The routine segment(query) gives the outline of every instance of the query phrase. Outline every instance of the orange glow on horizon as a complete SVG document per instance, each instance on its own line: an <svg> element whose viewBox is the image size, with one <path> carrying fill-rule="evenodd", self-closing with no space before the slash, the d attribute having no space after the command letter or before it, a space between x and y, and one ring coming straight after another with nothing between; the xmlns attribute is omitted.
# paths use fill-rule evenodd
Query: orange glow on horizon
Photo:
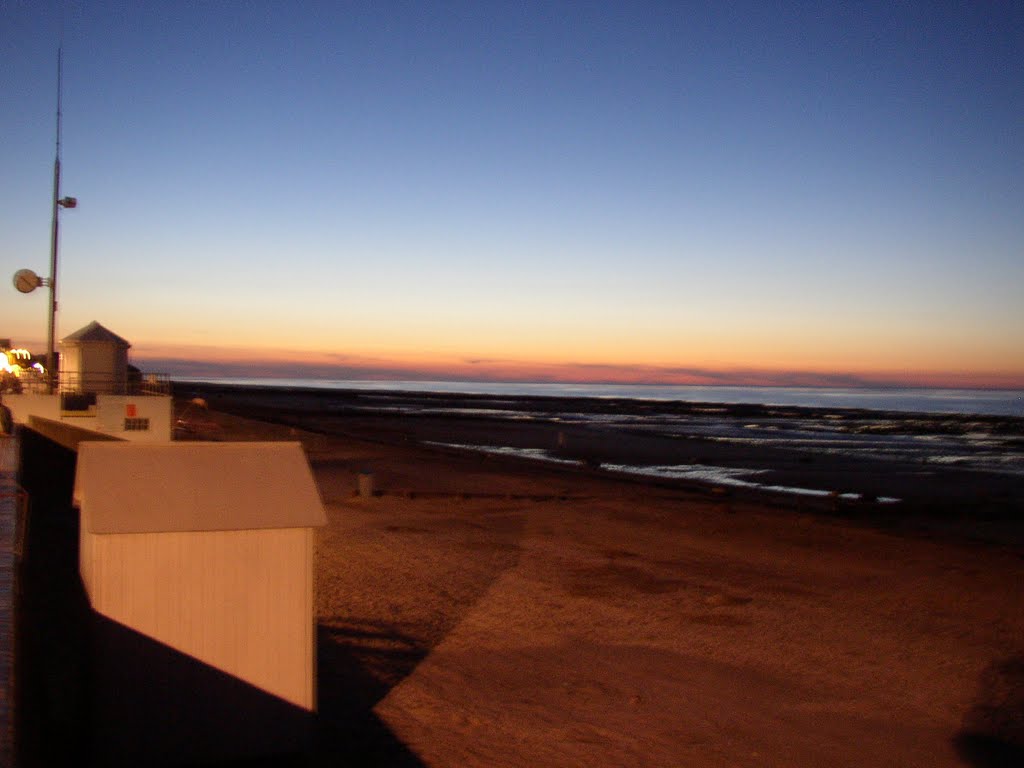
<svg viewBox="0 0 1024 768"><path fill-rule="evenodd" d="M190 361L215 366L220 363L232 369L231 375L326 378L383 380L428 379L580 383L772 386L909 386L964 388L1024 388L1024 366L1017 370L1008 367L948 368L924 366L920 360L902 367L881 364L839 365L833 359L827 364L811 364L812 358L794 359L777 356L767 364L739 364L733 359L695 359L682 363L623 361L618 355L605 360L568 357L554 360L547 356L472 356L437 350L413 351L404 350L339 354L295 347L284 349L180 345L139 344L132 348L132 358L143 367L148 359L156 362L173 361L182 369ZM252 373L238 373L239 366L250 366Z"/></svg>

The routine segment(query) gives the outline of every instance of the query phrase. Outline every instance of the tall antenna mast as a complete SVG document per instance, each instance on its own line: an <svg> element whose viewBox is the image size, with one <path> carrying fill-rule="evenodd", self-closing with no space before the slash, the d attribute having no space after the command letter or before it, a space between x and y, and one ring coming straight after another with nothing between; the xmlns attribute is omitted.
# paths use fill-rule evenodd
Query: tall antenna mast
<svg viewBox="0 0 1024 768"><path fill-rule="evenodd" d="M48 389L51 395L57 390L57 361L55 353L55 319L57 308L57 301L56 297L59 235L59 212L61 208L74 208L78 205L76 197L60 197L62 124L62 70L63 48L63 16L62 19L57 61L57 99L55 153L53 187L50 276L47 282L50 290L48 329L47 369L49 382Z"/></svg>
<svg viewBox="0 0 1024 768"><path fill-rule="evenodd" d="M62 125L62 81L64 22L62 13L60 21L60 35L57 56L57 88L55 154L53 181L50 277L46 279L38 277L32 270L22 269L15 273L14 282L16 289L23 293L29 293L41 286L48 286L50 290L48 320L47 377L47 390L51 395L58 391L57 360L55 352L55 319L57 308L56 296L59 236L59 212L61 208L77 208L77 199L73 197L60 197Z"/></svg>
<svg viewBox="0 0 1024 768"><path fill-rule="evenodd" d="M55 317L57 309L56 292L59 230L60 186L62 95L62 61L63 29L57 57L57 99L55 155L53 180L51 250L49 286L50 294L48 322L47 370L49 381L48 390L51 395L55 392L57 381L55 349Z"/></svg>

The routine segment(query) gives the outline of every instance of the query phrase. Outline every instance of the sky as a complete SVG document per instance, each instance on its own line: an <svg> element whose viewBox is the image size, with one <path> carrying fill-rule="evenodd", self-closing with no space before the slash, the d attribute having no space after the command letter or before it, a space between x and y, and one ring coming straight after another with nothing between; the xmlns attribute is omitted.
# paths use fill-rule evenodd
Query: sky
<svg viewBox="0 0 1024 768"><path fill-rule="evenodd" d="M26 267L48 276L57 59L63 17L62 195L75 196L79 207L61 212L57 339L95 320L131 341L135 365L172 374L736 384L1024 386L1024 5L1018 2L965 3L493 2L60 2L1 0L0 278ZM7 276L0 285L0 337L45 352L48 291L19 294Z"/></svg>

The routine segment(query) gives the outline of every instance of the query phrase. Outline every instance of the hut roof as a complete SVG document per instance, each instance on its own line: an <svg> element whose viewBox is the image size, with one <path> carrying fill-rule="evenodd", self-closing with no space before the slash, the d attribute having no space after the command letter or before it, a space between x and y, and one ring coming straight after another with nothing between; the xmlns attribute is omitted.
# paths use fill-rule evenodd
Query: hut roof
<svg viewBox="0 0 1024 768"><path fill-rule="evenodd" d="M326 524L325 512L300 442L178 443L87 442L80 444L74 490L74 503L81 508L83 525L92 533L136 533L314 527Z"/></svg>
<svg viewBox="0 0 1024 768"><path fill-rule="evenodd" d="M62 339L61 343L70 342L113 342L127 347L131 346L129 342L103 326L96 321L93 321L87 325Z"/></svg>

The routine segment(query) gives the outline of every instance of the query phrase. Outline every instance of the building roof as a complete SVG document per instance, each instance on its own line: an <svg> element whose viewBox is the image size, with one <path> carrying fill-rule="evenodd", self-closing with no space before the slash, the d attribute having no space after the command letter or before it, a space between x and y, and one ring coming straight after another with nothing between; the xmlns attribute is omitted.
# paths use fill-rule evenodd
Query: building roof
<svg viewBox="0 0 1024 768"><path fill-rule="evenodd" d="M82 512L82 524L90 533L138 533L311 527L326 525L325 512L300 442L178 443L83 442L79 447L73 499Z"/></svg>
<svg viewBox="0 0 1024 768"><path fill-rule="evenodd" d="M131 346L129 342L106 328L96 321L93 321L87 325L62 339L60 343L73 342L113 342L127 347Z"/></svg>

